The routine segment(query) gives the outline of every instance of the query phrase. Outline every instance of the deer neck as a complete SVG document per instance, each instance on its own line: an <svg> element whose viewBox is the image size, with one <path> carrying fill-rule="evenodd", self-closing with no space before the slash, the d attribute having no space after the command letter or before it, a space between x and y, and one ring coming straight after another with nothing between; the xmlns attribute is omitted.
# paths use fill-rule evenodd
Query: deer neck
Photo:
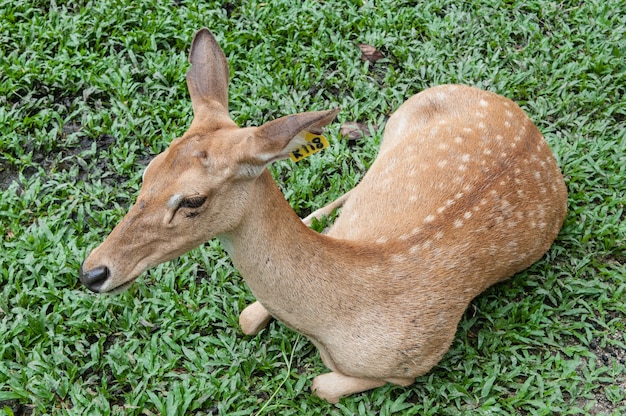
<svg viewBox="0 0 626 416"><path fill-rule="evenodd" d="M274 284L276 280L290 279L303 273L293 273L297 270L309 272L307 265L312 258L320 258L326 250L325 243L328 239L306 227L290 206L267 170L258 179L250 198L249 209L245 214L241 222L231 231L218 237L236 267L252 287L257 279L264 284Z"/></svg>
<svg viewBox="0 0 626 416"><path fill-rule="evenodd" d="M250 199L250 208L239 225L229 233L217 236L255 296L274 316L299 329L295 322L290 323L290 314L307 307L314 307L315 299L322 301L332 301L338 294L334 292L338 279L346 279L357 270L369 267L369 262L376 261L354 242L333 239L318 233L305 226L290 206L273 180L269 172L265 171L259 178Z"/></svg>

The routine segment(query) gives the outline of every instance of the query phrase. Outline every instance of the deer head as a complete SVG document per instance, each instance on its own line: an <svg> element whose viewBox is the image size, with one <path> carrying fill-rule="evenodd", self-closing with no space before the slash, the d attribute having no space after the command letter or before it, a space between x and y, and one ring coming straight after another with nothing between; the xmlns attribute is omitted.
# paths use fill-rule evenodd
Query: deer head
<svg viewBox="0 0 626 416"><path fill-rule="evenodd" d="M304 144L304 132L316 131L333 120L338 110L307 112L283 117L258 127L239 128L231 119L228 112L228 87L229 69L223 52L208 29L201 29L194 36L189 57L191 68L187 73L187 83L192 103L194 117L190 127L183 136L174 140L168 149L154 158L144 172L143 183L135 204L102 244L91 252L81 267L80 281L94 292L108 292L124 290L143 272L149 268L177 257L218 235L227 232L237 225L250 207L248 200L249 190L271 162L289 157L290 152Z"/></svg>

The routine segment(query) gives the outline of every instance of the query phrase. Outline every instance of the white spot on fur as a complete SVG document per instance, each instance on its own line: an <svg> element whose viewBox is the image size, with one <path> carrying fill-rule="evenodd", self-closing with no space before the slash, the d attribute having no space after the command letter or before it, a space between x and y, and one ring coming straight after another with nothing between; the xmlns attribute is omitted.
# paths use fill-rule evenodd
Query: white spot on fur
<svg viewBox="0 0 626 416"><path fill-rule="evenodd" d="M390 256L392 261L397 263L401 263L406 261L406 259L405 255L401 254L394 254Z"/></svg>
<svg viewBox="0 0 626 416"><path fill-rule="evenodd" d="M485 99L481 99L479 102L479 105L482 107L487 107L489 105L487 101Z"/></svg>
<svg viewBox="0 0 626 416"><path fill-rule="evenodd" d="M458 220L455 220L454 225L457 228L459 228L463 226L463 221L459 220L461 219L456 219Z"/></svg>
<svg viewBox="0 0 626 416"><path fill-rule="evenodd" d="M448 161L444 159L445 160L440 160L437 164L438 167L441 168L445 167L447 165Z"/></svg>
<svg viewBox="0 0 626 416"><path fill-rule="evenodd" d="M468 211L464 213L464 218L466 219L470 219L472 216L473 215L471 211Z"/></svg>
<svg viewBox="0 0 626 416"><path fill-rule="evenodd" d="M470 155L468 154L464 154L463 156L462 154L461 161L465 163L469 162L470 158Z"/></svg>
<svg viewBox="0 0 626 416"><path fill-rule="evenodd" d="M426 217L425 216L424 222L427 223L433 222L435 220L435 216L431 214Z"/></svg>

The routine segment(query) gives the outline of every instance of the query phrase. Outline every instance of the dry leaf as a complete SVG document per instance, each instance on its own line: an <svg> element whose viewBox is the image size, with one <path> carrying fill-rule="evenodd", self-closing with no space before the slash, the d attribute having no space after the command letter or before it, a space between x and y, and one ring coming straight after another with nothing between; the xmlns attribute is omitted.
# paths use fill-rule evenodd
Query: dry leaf
<svg viewBox="0 0 626 416"><path fill-rule="evenodd" d="M340 134L345 137L347 137L350 144L353 144L365 137L371 136L371 132L369 126L363 123L357 122L346 122L341 125L340 130ZM379 128L376 125L372 126L373 130L377 130Z"/></svg>
<svg viewBox="0 0 626 416"><path fill-rule="evenodd" d="M364 61L366 60L374 63L379 60L385 58L382 52L371 45L365 44L358 44L359 47L362 53L361 59Z"/></svg>

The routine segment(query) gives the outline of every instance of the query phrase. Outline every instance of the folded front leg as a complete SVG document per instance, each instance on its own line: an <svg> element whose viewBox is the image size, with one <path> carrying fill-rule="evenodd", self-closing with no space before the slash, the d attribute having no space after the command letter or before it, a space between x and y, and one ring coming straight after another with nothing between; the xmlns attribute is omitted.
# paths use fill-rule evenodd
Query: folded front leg
<svg viewBox="0 0 626 416"><path fill-rule="evenodd" d="M325 373L314 378L311 388L313 392L321 398L326 400L331 403L335 404L339 402L340 398L356 393L361 392L382 386L387 382L383 380L350 377L337 372Z"/></svg>
<svg viewBox="0 0 626 416"><path fill-rule="evenodd" d="M249 305L240 313L239 322L243 333L247 335L256 335L264 328L265 328L272 317L266 309L257 301Z"/></svg>

